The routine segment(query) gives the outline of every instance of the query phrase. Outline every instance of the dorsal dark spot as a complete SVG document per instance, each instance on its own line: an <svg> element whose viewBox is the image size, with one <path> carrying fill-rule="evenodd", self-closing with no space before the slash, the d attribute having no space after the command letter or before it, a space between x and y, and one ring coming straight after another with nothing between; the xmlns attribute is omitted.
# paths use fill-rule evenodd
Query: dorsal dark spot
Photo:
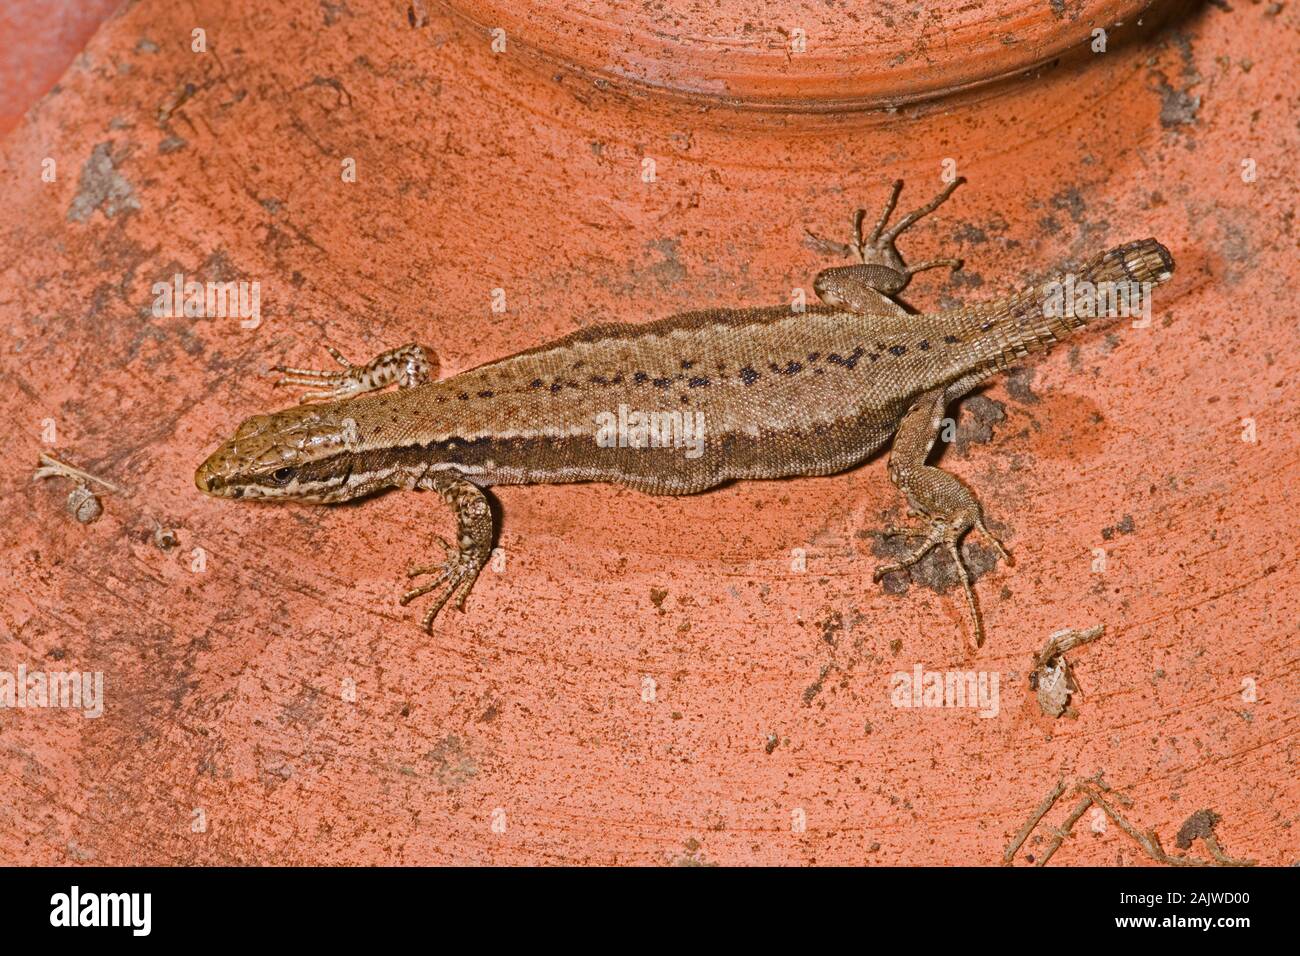
<svg viewBox="0 0 1300 956"><path fill-rule="evenodd" d="M491 390L486 390L486 389L478 392L477 394L479 398L491 398L494 396L494 392Z"/></svg>
<svg viewBox="0 0 1300 956"><path fill-rule="evenodd" d="M827 355L827 362L831 364L842 366L849 369L853 369L866 350L862 346L858 346L850 356L846 358L841 356L836 353L831 353Z"/></svg>
<svg viewBox="0 0 1300 956"><path fill-rule="evenodd" d="M536 378L530 383L530 387L535 388L540 388L543 386L543 382L540 378Z"/></svg>
<svg viewBox="0 0 1300 956"><path fill-rule="evenodd" d="M949 335L945 335L943 341L947 344L956 344L960 342L959 338L950 334Z"/></svg>
<svg viewBox="0 0 1300 956"><path fill-rule="evenodd" d="M660 388L665 388L670 386L672 382L672 379L667 377L660 377L652 380L653 385Z"/></svg>
<svg viewBox="0 0 1300 956"><path fill-rule="evenodd" d="M681 368L684 370L688 370L692 368L694 364L693 360L683 359L681 362Z"/></svg>
<svg viewBox="0 0 1300 956"><path fill-rule="evenodd" d="M562 383L556 381L550 386L550 390L552 394L558 393L563 387Z"/></svg>
<svg viewBox="0 0 1300 956"><path fill-rule="evenodd" d="M742 382L746 385L752 385L761 376L752 367L747 365L739 370L739 372Z"/></svg>
<svg viewBox="0 0 1300 956"><path fill-rule="evenodd" d="M649 380L648 374L643 371L639 371L634 374L634 383L641 384Z"/></svg>
<svg viewBox="0 0 1300 956"><path fill-rule="evenodd" d="M906 353L906 346L900 345L893 345L888 350L893 356L900 357Z"/></svg>
<svg viewBox="0 0 1300 956"><path fill-rule="evenodd" d="M931 347L928 341L923 339L918 344L918 348L923 351L927 350Z"/></svg>
<svg viewBox="0 0 1300 956"><path fill-rule="evenodd" d="M692 388L706 387L710 384L710 380L706 377L694 377L688 380L688 386Z"/></svg>

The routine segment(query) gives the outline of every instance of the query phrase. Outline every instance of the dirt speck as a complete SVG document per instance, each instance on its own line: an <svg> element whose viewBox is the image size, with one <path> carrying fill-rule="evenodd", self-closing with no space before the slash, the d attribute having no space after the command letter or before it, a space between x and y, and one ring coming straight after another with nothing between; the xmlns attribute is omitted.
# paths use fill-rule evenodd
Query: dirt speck
<svg viewBox="0 0 1300 956"><path fill-rule="evenodd" d="M1040 403L1040 398L1032 391L1032 385L1035 374L1035 368L1028 366L1021 366L1009 371L1005 378L1005 386L1009 395L1018 402L1028 405Z"/></svg>
<svg viewBox="0 0 1300 956"><path fill-rule="evenodd" d="M679 242L675 239L664 239L647 242L646 249L658 253L663 257L662 261L653 264L646 270L662 287L672 287L687 277L687 270L679 260Z"/></svg>
<svg viewBox="0 0 1300 956"><path fill-rule="evenodd" d="M123 156L114 157L110 142L104 142L95 146L81 171L78 190L66 215L69 221L87 222L97 208L101 210L108 219L114 218L118 213L141 208L130 183L117 171L116 164Z"/></svg>
<svg viewBox="0 0 1300 956"><path fill-rule="evenodd" d="M1157 72L1154 76L1157 89L1161 97L1160 122L1165 129L1172 129L1195 124L1201 103L1200 95L1193 95L1185 89L1178 89L1172 86L1163 72Z"/></svg>
<svg viewBox="0 0 1300 956"><path fill-rule="evenodd" d="M815 698L822 692L825 683L825 679L834 667L833 663L828 662L822 666L815 681L806 688L802 694L802 698L804 706L810 706Z"/></svg>
<svg viewBox="0 0 1300 956"><path fill-rule="evenodd" d="M1086 204L1080 190L1074 187L1069 187L1053 195L1049 201L1052 208L1066 213L1075 224L1082 224L1085 218Z"/></svg>
<svg viewBox="0 0 1300 956"><path fill-rule="evenodd" d="M1131 514L1125 514L1120 521L1114 525L1103 528L1101 533L1104 540L1111 540L1117 532L1121 534L1131 534L1135 529L1135 523Z"/></svg>
<svg viewBox="0 0 1300 956"><path fill-rule="evenodd" d="M843 615L836 611L828 614L823 620L818 623L823 641L833 648L837 646L839 632L844 629Z"/></svg>
<svg viewBox="0 0 1300 956"><path fill-rule="evenodd" d="M435 776L439 785L448 790L458 789L478 774L478 764L470 753L466 744L457 735L449 734L440 740L425 756L433 765Z"/></svg>
<svg viewBox="0 0 1300 956"><path fill-rule="evenodd" d="M1182 850L1189 850L1194 840L1213 836L1215 827L1222 817L1210 809L1202 809L1189 816L1179 829L1176 838L1176 846Z"/></svg>
<svg viewBox="0 0 1300 956"><path fill-rule="evenodd" d="M962 401L959 409L953 443L956 453L961 457L966 457L972 444L987 444L992 440L994 426L1006 419L1004 404L982 395L972 395Z"/></svg>

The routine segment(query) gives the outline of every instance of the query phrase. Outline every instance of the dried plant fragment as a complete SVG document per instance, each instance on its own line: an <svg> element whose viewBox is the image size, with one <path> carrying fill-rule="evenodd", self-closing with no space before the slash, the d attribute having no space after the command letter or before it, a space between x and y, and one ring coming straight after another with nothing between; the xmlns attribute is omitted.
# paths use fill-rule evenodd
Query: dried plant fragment
<svg viewBox="0 0 1300 956"><path fill-rule="evenodd" d="M54 477L66 478L74 482L75 486L68 496L65 507L69 514L77 521L84 524L92 522L102 514L102 504L89 486L92 481L114 493L122 493L122 489L108 481L64 463L43 452L39 458L38 467L33 476L33 480Z"/></svg>
<svg viewBox="0 0 1300 956"><path fill-rule="evenodd" d="M1176 845L1181 850L1190 849L1195 839L1201 839L1210 853L1211 859L1171 854L1164 850L1154 830L1140 830L1116 808L1116 804L1131 808L1133 801L1121 793L1112 790L1103 782L1103 772L1095 776L1077 781L1070 793L1081 798L1060 827L1049 828L1053 838L1043 855L1033 863L1043 867L1070 834L1074 826L1090 806L1096 806L1142 849L1145 854L1157 863L1173 866L1253 866L1258 861L1237 859L1228 856L1218 844L1213 830L1221 818L1212 810L1197 811L1184 822L1176 838ZM1004 852L1002 865L1011 865L1017 852L1068 789L1061 778L1047 796L1031 814Z"/></svg>
<svg viewBox="0 0 1300 956"><path fill-rule="evenodd" d="M1104 626L1098 625L1085 630L1065 629L1053 634L1036 657L1034 669L1030 676L1030 687L1036 691L1040 708L1044 714L1056 718L1063 714L1074 719L1078 714L1070 705L1071 696L1079 690L1064 654L1078 646L1096 640L1104 631Z"/></svg>

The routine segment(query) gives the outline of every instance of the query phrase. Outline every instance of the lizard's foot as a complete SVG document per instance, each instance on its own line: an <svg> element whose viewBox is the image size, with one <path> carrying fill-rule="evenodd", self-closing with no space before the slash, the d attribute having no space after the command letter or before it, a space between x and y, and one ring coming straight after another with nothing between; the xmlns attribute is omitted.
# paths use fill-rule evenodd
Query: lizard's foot
<svg viewBox="0 0 1300 956"><path fill-rule="evenodd" d="M884 536L924 538L923 542L902 560L875 568L872 581L879 582L885 575L912 567L937 546L943 545L952 559L966 595L973 622L976 647L982 646L986 634L969 573L960 549L960 541L972 527L976 528L990 541L1004 561L1013 565L1012 558L1001 542L985 525L982 514L973 515L958 515L955 523L942 519L934 519L928 533L913 529L887 528Z"/></svg>
<svg viewBox="0 0 1300 956"><path fill-rule="evenodd" d="M882 537L924 538L924 542L906 558L893 564L878 566L873 575L873 581L877 582L887 574L897 571L907 569L919 561L935 547L942 543L947 545L950 539L953 547L969 528L974 527L989 540L1005 563L1012 566L1016 563L999 538L988 529L981 514L975 517L972 523L953 534L948 533L946 522L934 521L929 532L918 529L908 528L887 527L880 532Z"/></svg>
<svg viewBox="0 0 1300 956"><path fill-rule="evenodd" d="M914 529L887 528L884 532L885 537L895 537L924 538L924 542L905 558L892 564L878 566L873 573L873 582L879 582L885 575L911 567L927 555L930 551L944 540L945 530L942 522L936 522L928 533Z"/></svg>
<svg viewBox="0 0 1300 956"><path fill-rule="evenodd" d="M976 647L982 646L986 635L970 577L960 550L960 540L974 523L964 521L954 524L936 518L921 545L905 558L895 563L877 567L873 575L873 581L878 581L887 574L910 567L922 559L936 546L943 545L952 559L966 595L972 618ZM1001 554L1006 555L1001 543L990 535ZM914 531L911 536L920 537Z"/></svg>
<svg viewBox="0 0 1300 956"><path fill-rule="evenodd" d="M324 347L343 369L339 372L296 368L279 365L273 367L273 371L282 373L283 377L276 382L276 386L294 386L312 389L299 397L300 403L316 400L338 400L381 389L395 382L401 389L428 382L437 372L437 361L432 352L417 344L410 344L381 353L365 365L353 365L333 346Z"/></svg>
<svg viewBox="0 0 1300 956"><path fill-rule="evenodd" d="M878 533L883 537L890 538L894 537L915 538L922 538L927 536L927 532L916 528L900 527L891 525L884 528Z"/></svg>
<svg viewBox="0 0 1300 956"><path fill-rule="evenodd" d="M882 305L872 292L891 297L897 295L916 273L939 267L961 268L962 260L955 258L936 258L914 266L908 266L894 244L899 234L943 203L965 179L959 176L929 203L909 213L887 230L886 225L895 208L903 183L896 179L882 211L870 233L864 235L865 209L855 210L850 243L831 242L808 231L814 247L819 251L858 259L860 265L837 267L824 270L815 277L814 287L820 297L829 304L857 311L879 311Z"/></svg>
<svg viewBox="0 0 1300 956"><path fill-rule="evenodd" d="M421 479L416 487L435 491L452 508L457 520L457 547L453 547L441 538L437 539L443 548L445 560L441 565L413 568L407 576L413 578L428 574L434 575L434 579L407 592L399 599L403 606L424 595L441 589L421 621L421 627L431 633L434 619L448 601L453 599L456 607L463 611L466 598L478 576L490 557L493 537L493 523L490 503L483 490L454 472L434 472Z"/></svg>
<svg viewBox="0 0 1300 956"><path fill-rule="evenodd" d="M855 212L850 250L863 264L887 266L907 277L918 272L943 266L960 268L961 260L950 258L932 260L915 267L907 267L897 249L895 243L898 236L921 218L937 209L965 181L964 177L958 177L928 203L908 213L890 228L885 228L894 210L903 185L901 179L894 182L888 199L870 234L863 236L865 210L860 209Z"/></svg>
<svg viewBox="0 0 1300 956"><path fill-rule="evenodd" d="M422 619L421 627L431 633L433 620L445 605L454 598L454 606L463 613L465 601L485 562L473 552L463 552L455 549L444 540L438 537L446 558L444 564L413 568L408 573L408 579L428 574L436 575L433 580L408 591L401 596L400 604L404 606L426 594L441 589Z"/></svg>

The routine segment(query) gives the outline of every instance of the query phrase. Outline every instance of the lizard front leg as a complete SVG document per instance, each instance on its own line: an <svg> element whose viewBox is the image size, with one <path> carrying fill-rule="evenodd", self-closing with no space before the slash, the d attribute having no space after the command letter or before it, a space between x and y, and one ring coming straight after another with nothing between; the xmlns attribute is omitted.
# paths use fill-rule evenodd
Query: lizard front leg
<svg viewBox="0 0 1300 956"><path fill-rule="evenodd" d="M903 186L902 180L895 181L890 195L871 233L863 237L865 209L855 211L850 244L835 243L808 233L820 251L859 258L861 264L831 268L820 271L814 278L814 291L828 305L859 313L905 316L909 313L893 298L909 283L912 274L946 265L956 269L961 267L961 260L953 258L935 259L916 266L907 266L894 244L900 233L943 203L965 179L958 177L930 202L906 215L890 229L885 229Z"/></svg>
<svg viewBox="0 0 1300 956"><path fill-rule="evenodd" d="M283 378L276 382L276 386L297 386L315 389L300 396L299 402L303 403L317 399L329 400L342 399L384 388L395 382L400 389L425 383L437 375L438 367L437 359L433 352L420 345L412 343L381 353L365 365L354 365L332 346L324 346L330 355L342 366L342 371L327 371L295 368L279 365L273 367L273 371L283 373Z"/></svg>
<svg viewBox="0 0 1300 956"><path fill-rule="evenodd" d="M971 489L952 474L925 464L938 434L948 400L947 389L937 388L920 396L903 417L896 434L888 464L890 478L907 499L911 510L929 517L930 523L928 533L914 535L925 539L914 552L902 561L877 568L873 579L877 581L886 574L909 567L917 562L936 546L943 545L951 555L968 600L973 620L976 646L981 646L984 639L984 627L969 575L960 552L960 540L973 527L978 528L994 545L1005 561L1010 562L1010 557L999 540L986 527L981 506Z"/></svg>
<svg viewBox="0 0 1300 956"><path fill-rule="evenodd" d="M454 473L441 472L428 474L415 485L418 490L433 490L453 509L458 525L456 549L439 537L446 559L443 564L413 568L407 575L411 578L434 573L434 579L407 592L399 599L402 606L430 592L441 589L421 621L421 627L431 633L433 620L446 603L454 597L457 609L463 611L466 598L479 574L490 556L494 532L490 501L482 489Z"/></svg>

